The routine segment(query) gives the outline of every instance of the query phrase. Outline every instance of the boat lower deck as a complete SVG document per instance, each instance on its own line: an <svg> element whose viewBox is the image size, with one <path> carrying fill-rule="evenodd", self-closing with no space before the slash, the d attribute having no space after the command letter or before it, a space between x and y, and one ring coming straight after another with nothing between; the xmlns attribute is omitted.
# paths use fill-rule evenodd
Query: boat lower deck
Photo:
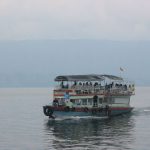
<svg viewBox="0 0 150 150"><path fill-rule="evenodd" d="M84 107L86 108L77 108L61 107L45 106L44 105L43 110L45 115L50 117L51 118L64 117L66 116L71 117L75 117L80 116L78 117L91 116L101 117L106 116L113 116L122 114L127 113L132 111L133 107L114 107L100 108L96 107L90 108Z"/></svg>

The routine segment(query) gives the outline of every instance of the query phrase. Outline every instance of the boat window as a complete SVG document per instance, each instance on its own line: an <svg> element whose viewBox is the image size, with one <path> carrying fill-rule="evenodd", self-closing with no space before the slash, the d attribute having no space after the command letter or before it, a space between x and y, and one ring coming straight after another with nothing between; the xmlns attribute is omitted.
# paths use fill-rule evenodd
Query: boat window
<svg viewBox="0 0 150 150"><path fill-rule="evenodd" d="M115 99L113 98L109 98L109 104L114 104L115 103Z"/></svg>
<svg viewBox="0 0 150 150"><path fill-rule="evenodd" d="M87 105L87 99L82 99L82 105Z"/></svg>
<svg viewBox="0 0 150 150"><path fill-rule="evenodd" d="M88 105L92 105L93 99L88 99Z"/></svg>
<svg viewBox="0 0 150 150"><path fill-rule="evenodd" d="M108 102L108 98L105 97L103 101L103 103L107 103Z"/></svg>
<svg viewBox="0 0 150 150"><path fill-rule="evenodd" d="M112 99L112 103L115 103L115 99L113 97Z"/></svg>
<svg viewBox="0 0 150 150"><path fill-rule="evenodd" d="M114 104L115 102L114 98L109 97L111 98L107 99L109 100L109 104Z"/></svg>
<svg viewBox="0 0 150 150"><path fill-rule="evenodd" d="M64 105L64 98L58 98L59 105Z"/></svg>
<svg viewBox="0 0 150 150"><path fill-rule="evenodd" d="M75 103L75 99L70 99L70 102Z"/></svg>
<svg viewBox="0 0 150 150"><path fill-rule="evenodd" d="M123 98L119 97L121 98L115 98L115 103L118 104L128 104L130 100L130 98Z"/></svg>
<svg viewBox="0 0 150 150"><path fill-rule="evenodd" d="M99 104L102 104L103 99L101 98L99 98Z"/></svg>
<svg viewBox="0 0 150 150"><path fill-rule="evenodd" d="M75 104L80 105L81 105L81 100L77 99L75 99Z"/></svg>

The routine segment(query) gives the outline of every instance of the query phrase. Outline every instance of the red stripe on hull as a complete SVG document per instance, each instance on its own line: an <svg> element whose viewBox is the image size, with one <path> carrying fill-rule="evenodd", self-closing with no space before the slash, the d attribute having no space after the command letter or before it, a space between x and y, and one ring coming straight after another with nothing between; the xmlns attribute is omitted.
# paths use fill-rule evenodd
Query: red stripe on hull
<svg viewBox="0 0 150 150"><path fill-rule="evenodd" d="M133 107L113 107L109 109L114 110L130 110L131 109L132 111Z"/></svg>
<svg viewBox="0 0 150 150"><path fill-rule="evenodd" d="M134 108L132 107L110 107L109 110L112 111L118 111L116 110L120 111L123 110L121 111L127 110L131 110ZM55 111L65 111L65 108L67 107L63 106L56 107L52 106L49 106ZM87 107L84 108L80 108L76 107L76 109L75 107L73 111L76 112L85 112L85 108L87 109ZM96 108L92 107L94 108L88 108L89 111L92 111L93 109L98 110L101 108ZM103 109L105 109L104 107Z"/></svg>

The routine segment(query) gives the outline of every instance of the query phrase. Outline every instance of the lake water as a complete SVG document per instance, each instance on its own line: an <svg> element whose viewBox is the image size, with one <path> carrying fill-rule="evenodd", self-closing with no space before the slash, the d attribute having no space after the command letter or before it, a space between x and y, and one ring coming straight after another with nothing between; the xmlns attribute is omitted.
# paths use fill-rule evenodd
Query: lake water
<svg viewBox="0 0 150 150"><path fill-rule="evenodd" d="M131 114L114 117L110 119L87 119L73 118L69 120L61 120L51 121L44 115L42 110L42 106L49 103L52 98L52 93L51 89L41 88L12 88L0 89L0 150L55 150L73 150L127 150L149 150L150 148L150 87L140 87L136 89L136 94L133 98L132 96L131 105L135 107L135 108Z"/></svg>

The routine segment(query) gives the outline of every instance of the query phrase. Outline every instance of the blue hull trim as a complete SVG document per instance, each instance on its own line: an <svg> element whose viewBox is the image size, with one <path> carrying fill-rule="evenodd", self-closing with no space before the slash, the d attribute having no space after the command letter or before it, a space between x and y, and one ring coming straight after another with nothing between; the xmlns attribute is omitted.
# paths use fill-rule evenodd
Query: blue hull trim
<svg viewBox="0 0 150 150"><path fill-rule="evenodd" d="M98 112L94 113L90 112L76 112L68 111L70 112L58 111L54 111L53 116L57 118L58 116L58 118L61 117L90 117L94 116L97 117L112 116L120 115L122 114L131 112L133 108L131 106L130 108L122 109L123 110L119 109L111 110L112 111L108 114L109 113L104 111L102 112Z"/></svg>

